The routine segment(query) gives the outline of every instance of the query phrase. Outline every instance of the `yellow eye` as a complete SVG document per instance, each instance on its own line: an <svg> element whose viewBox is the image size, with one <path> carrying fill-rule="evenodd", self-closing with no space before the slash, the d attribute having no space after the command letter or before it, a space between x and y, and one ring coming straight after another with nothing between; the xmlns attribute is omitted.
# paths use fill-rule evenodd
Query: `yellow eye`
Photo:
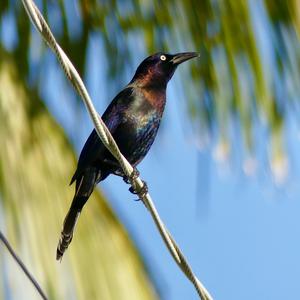
<svg viewBox="0 0 300 300"><path fill-rule="evenodd" d="M165 61L166 60L166 56L165 55L161 55L160 58L160 60Z"/></svg>

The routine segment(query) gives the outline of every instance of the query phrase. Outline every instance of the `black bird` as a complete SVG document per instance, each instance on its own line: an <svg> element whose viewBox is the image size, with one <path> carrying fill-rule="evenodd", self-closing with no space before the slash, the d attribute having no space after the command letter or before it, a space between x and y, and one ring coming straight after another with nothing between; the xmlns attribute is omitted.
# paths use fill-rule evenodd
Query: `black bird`
<svg viewBox="0 0 300 300"><path fill-rule="evenodd" d="M198 54L193 52L186 52L173 55L162 53L158 53L148 57L139 65L134 76L128 85L115 97L107 108L102 117L104 122L110 131L119 147L121 152L134 167L145 157L155 139L160 124L166 101L166 90L168 81L171 79L178 65L183 62L198 56ZM75 225L81 211L92 192L96 184L105 179L108 175L113 174L120 176L126 179L120 165L102 143L95 130L93 130L86 142L83 148L79 158L77 169L71 180L71 184L76 180L76 185L75 194L69 211L64 221L63 228L57 249L57 261L61 258L71 242Z"/></svg>

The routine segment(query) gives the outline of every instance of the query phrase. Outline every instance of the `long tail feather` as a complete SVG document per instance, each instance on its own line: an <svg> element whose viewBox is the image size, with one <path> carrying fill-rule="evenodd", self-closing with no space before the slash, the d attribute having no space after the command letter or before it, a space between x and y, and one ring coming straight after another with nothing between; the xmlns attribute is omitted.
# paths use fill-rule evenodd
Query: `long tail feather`
<svg viewBox="0 0 300 300"><path fill-rule="evenodd" d="M61 233L60 239L57 248L56 259L59 260L61 259L64 253L68 247L72 240L73 236L74 229L81 211L82 210L78 210L71 207L64 221L63 229Z"/></svg>
<svg viewBox="0 0 300 300"><path fill-rule="evenodd" d="M75 227L82 209L91 194L98 179L101 174L95 168L86 170L86 172L79 177L81 178L76 178L76 192L71 206L67 215L66 216L61 234L57 248L56 257L57 260L60 260L68 247L72 240Z"/></svg>

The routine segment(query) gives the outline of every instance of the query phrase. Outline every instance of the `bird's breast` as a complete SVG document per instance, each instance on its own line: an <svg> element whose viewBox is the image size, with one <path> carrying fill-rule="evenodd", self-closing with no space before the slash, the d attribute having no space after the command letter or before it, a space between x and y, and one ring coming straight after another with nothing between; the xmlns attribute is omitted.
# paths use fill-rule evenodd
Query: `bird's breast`
<svg viewBox="0 0 300 300"><path fill-rule="evenodd" d="M145 156L153 143L157 133L164 108L165 100L164 94L158 93L153 94L147 90L136 87L132 92L129 99L120 101L123 109L117 109L118 117L118 125L113 133L113 135L122 153L133 166L137 165Z"/></svg>
<svg viewBox="0 0 300 300"><path fill-rule="evenodd" d="M129 110L123 121L123 124L118 132L117 141L121 151L129 161L129 162L136 166L145 156L153 143L157 133L160 123L161 116L154 110L150 111L150 109L147 113L139 114L132 113L131 114Z"/></svg>
<svg viewBox="0 0 300 300"><path fill-rule="evenodd" d="M131 110L133 114L145 113L146 114L153 111L161 116L162 116L164 109L166 101L166 91L165 89L143 88L136 88L134 91L133 100L130 105L130 110Z"/></svg>

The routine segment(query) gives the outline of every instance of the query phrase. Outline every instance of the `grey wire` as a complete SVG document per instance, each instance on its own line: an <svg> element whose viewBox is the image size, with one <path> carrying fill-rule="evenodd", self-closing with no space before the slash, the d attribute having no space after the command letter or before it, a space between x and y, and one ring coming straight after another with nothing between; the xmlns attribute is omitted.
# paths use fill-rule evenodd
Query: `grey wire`
<svg viewBox="0 0 300 300"><path fill-rule="evenodd" d="M91 117L99 137L105 146L119 162L126 176L130 178L133 171L133 168L122 154L109 131L95 109L91 99L78 73L64 52L57 43L49 27L35 4L33 0L22 0L24 6L32 22L43 37L48 45L55 53L67 77L75 88L83 100ZM187 261L169 232L167 230L161 219L148 192L146 195L140 193L139 196L150 213L168 249L177 264L187 277L193 284L201 300L213 300L209 293L193 272ZM139 177L135 177L131 182L133 188L138 191L142 189L143 183Z"/></svg>
<svg viewBox="0 0 300 300"><path fill-rule="evenodd" d="M2 232L1 230L0 233L0 239L2 242L6 247L16 262L23 271L27 277L34 286L40 295L42 299L47 300L48 300L47 296L46 296L38 282L37 282L33 276L26 267L22 261L15 252L14 250Z"/></svg>

